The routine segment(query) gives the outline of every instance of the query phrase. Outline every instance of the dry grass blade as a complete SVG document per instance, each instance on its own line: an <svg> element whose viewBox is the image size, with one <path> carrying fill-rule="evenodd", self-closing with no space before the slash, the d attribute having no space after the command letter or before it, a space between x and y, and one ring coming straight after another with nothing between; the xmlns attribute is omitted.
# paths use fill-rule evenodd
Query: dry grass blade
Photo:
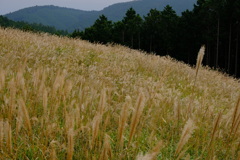
<svg viewBox="0 0 240 160"><path fill-rule="evenodd" d="M5 72L1 67L0 69L0 91L1 91L3 87L4 89L5 81Z"/></svg>
<svg viewBox="0 0 240 160"><path fill-rule="evenodd" d="M98 107L98 111L100 115L103 115L105 107L106 107L106 91L104 88L101 93L100 100Z"/></svg>
<svg viewBox="0 0 240 160"><path fill-rule="evenodd" d="M231 132L230 135L234 134L235 137L235 132L236 134L238 127L239 129L240 121L240 94L234 110L232 120Z"/></svg>
<svg viewBox="0 0 240 160"><path fill-rule="evenodd" d="M4 142L3 144L4 132L4 123L2 119L0 117L0 149L2 149Z"/></svg>
<svg viewBox="0 0 240 160"><path fill-rule="evenodd" d="M240 160L240 152L239 150L237 160Z"/></svg>
<svg viewBox="0 0 240 160"><path fill-rule="evenodd" d="M95 144L95 141L97 137L99 132L100 124L102 121L102 117L104 113L104 110L106 106L106 91L107 90L103 89L100 96L100 102L99 100L98 110L94 118L93 117L92 126L92 138L90 146L91 149L93 149Z"/></svg>
<svg viewBox="0 0 240 160"><path fill-rule="evenodd" d="M95 145L95 142L97 138L99 131L99 129L100 125L99 127L102 118L101 117L98 113L93 119L92 124L92 138L90 146L91 149L93 149Z"/></svg>
<svg viewBox="0 0 240 160"><path fill-rule="evenodd" d="M23 112L21 107L19 107L18 110L16 122L16 136L18 136L18 134L20 131L23 125L23 116L24 118Z"/></svg>
<svg viewBox="0 0 240 160"><path fill-rule="evenodd" d="M48 103L48 93L46 87L43 92L43 117L48 117L48 112L46 111L48 111L47 107Z"/></svg>
<svg viewBox="0 0 240 160"><path fill-rule="evenodd" d="M18 102L19 102L19 106L21 109L23 113L23 117L25 125L26 129L27 128L29 136L30 135L32 135L32 128L29 115L27 108L23 99L21 97Z"/></svg>
<svg viewBox="0 0 240 160"><path fill-rule="evenodd" d="M56 153L55 148L51 148L50 159L51 160L57 160L57 156Z"/></svg>
<svg viewBox="0 0 240 160"><path fill-rule="evenodd" d="M163 147L164 145L163 146L163 141L159 141L150 152L145 155L141 155L141 154L137 156L137 158L135 159L140 160L152 160L156 158L160 151Z"/></svg>
<svg viewBox="0 0 240 160"><path fill-rule="evenodd" d="M192 119L189 119L186 123L182 132L182 134L179 142L178 143L177 148L175 154L176 155L178 155L182 149L183 147L187 142L191 136L195 128L194 123Z"/></svg>
<svg viewBox="0 0 240 160"><path fill-rule="evenodd" d="M219 125L222 114L221 112L220 112L217 117L214 123L213 131L212 132L211 139L208 146L208 157L210 160L212 156L213 157L214 156L213 151L213 147L214 141L216 137L217 129Z"/></svg>
<svg viewBox="0 0 240 160"><path fill-rule="evenodd" d="M15 82L15 80L13 77L9 83L10 93L10 98L9 113L8 118L11 124L11 122L13 113L15 109L15 105L16 95L17 90Z"/></svg>
<svg viewBox="0 0 240 160"><path fill-rule="evenodd" d="M57 160L56 150L55 149L55 145L56 141L52 141L50 144L50 160Z"/></svg>
<svg viewBox="0 0 240 160"><path fill-rule="evenodd" d="M186 147L186 149L182 150L179 154L176 160L180 160L183 156L184 158L184 155L189 148L190 147Z"/></svg>
<svg viewBox="0 0 240 160"><path fill-rule="evenodd" d="M191 158L189 154L188 153L184 160L190 160Z"/></svg>
<svg viewBox="0 0 240 160"><path fill-rule="evenodd" d="M125 127L127 119L129 114L128 111L131 105L131 99L128 95L128 97L126 97L126 101L121 111L120 118L119 116L118 131L118 139L120 148L124 147L123 146L123 134Z"/></svg>
<svg viewBox="0 0 240 160"><path fill-rule="evenodd" d="M5 121L4 127L5 131L6 145L9 152L10 153L12 153L12 131L11 126L8 121L6 123Z"/></svg>
<svg viewBox="0 0 240 160"><path fill-rule="evenodd" d="M111 160L112 156L112 152L110 143L110 139L109 135L105 134L104 141L103 149L100 157L99 160L108 160L110 158Z"/></svg>
<svg viewBox="0 0 240 160"><path fill-rule="evenodd" d="M143 111L145 103L145 98L143 93L141 92L136 103L135 110L132 117L131 121L130 130L130 134L129 138L128 145L129 146L135 133L136 129L137 126L140 120L141 115Z"/></svg>
<svg viewBox="0 0 240 160"><path fill-rule="evenodd" d="M73 128L70 128L68 132L68 136L67 134L68 139L67 154L67 160L72 160L74 151L74 132Z"/></svg>

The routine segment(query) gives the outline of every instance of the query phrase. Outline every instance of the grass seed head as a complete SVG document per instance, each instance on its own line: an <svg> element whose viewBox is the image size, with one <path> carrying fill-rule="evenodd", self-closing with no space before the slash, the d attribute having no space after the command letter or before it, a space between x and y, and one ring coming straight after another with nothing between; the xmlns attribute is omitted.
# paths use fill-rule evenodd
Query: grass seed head
<svg viewBox="0 0 240 160"><path fill-rule="evenodd" d="M186 123L183 129L181 137L178 143L177 148L175 154L176 155L178 155L182 149L185 144L187 143L193 132L195 128L194 123L192 119L189 119Z"/></svg>
<svg viewBox="0 0 240 160"><path fill-rule="evenodd" d="M27 130L28 130L28 134L31 135L32 133L32 127L29 114L28 110L23 99L24 98L21 98L18 100L19 106L21 109L23 113L22 116L23 116L22 119L24 119L24 123Z"/></svg>
<svg viewBox="0 0 240 160"><path fill-rule="evenodd" d="M196 68L195 80L194 84L195 84L198 73L202 63L204 57L205 51L205 45L202 45L200 49L197 57Z"/></svg>

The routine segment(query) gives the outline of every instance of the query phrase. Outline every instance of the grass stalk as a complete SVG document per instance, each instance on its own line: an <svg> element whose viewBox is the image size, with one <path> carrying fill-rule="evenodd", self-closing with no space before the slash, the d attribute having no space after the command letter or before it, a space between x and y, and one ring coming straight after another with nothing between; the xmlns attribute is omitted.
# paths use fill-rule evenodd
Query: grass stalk
<svg viewBox="0 0 240 160"><path fill-rule="evenodd" d="M239 96L235 107L232 118L232 123L230 135L234 135L232 136L234 137L236 133L238 128L239 128L240 122L240 94Z"/></svg>
<svg viewBox="0 0 240 160"><path fill-rule="evenodd" d="M92 137L90 147L92 150L95 146L95 142L99 133L99 129L100 125L99 127L101 120L101 115L97 114L93 119L92 124Z"/></svg>
<svg viewBox="0 0 240 160"><path fill-rule="evenodd" d="M10 93L10 98L9 109L8 118L11 124L12 121L12 118L14 110L15 110L15 106L16 94L17 90L15 82L15 80L13 77L12 79L9 83Z"/></svg>
<svg viewBox="0 0 240 160"><path fill-rule="evenodd" d="M24 101L21 97L18 101L19 105L19 106L21 109L23 113L24 124L26 128L28 131L28 135L31 136L32 134L32 126L31 125L29 113Z"/></svg>
<svg viewBox="0 0 240 160"><path fill-rule="evenodd" d="M4 139L4 122L2 118L0 118L0 149L1 151L4 145L3 141Z"/></svg>
<svg viewBox="0 0 240 160"><path fill-rule="evenodd" d="M1 67L0 69L0 91L4 88L5 84L5 72Z"/></svg>
<svg viewBox="0 0 240 160"><path fill-rule="evenodd" d="M12 153L12 130L11 126L8 121L6 121L4 126L5 130L6 144L6 146L10 154Z"/></svg>
<svg viewBox="0 0 240 160"><path fill-rule="evenodd" d="M135 110L132 117L131 121L130 130L130 134L128 144L129 147L130 145L136 130L138 124L140 120L140 118L142 114L144 108L145 102L145 98L143 93L141 92L138 97L135 107Z"/></svg>
<svg viewBox="0 0 240 160"><path fill-rule="evenodd" d="M187 143L193 132L195 128L194 123L192 119L188 119L188 120L185 125L182 132L180 140L179 140L175 154L176 155L178 155L182 149L185 144Z"/></svg>
<svg viewBox="0 0 240 160"><path fill-rule="evenodd" d="M210 141L208 145L208 159L212 159L214 156L214 152L213 154L214 149L213 147L217 132L218 126L219 128L220 121L222 114L221 112L220 112L217 117L214 123L214 124L212 132Z"/></svg>
<svg viewBox="0 0 240 160"><path fill-rule="evenodd" d="M110 143L110 136L106 134L105 134L103 147L101 155L99 159L100 160L107 160L112 158L112 151Z"/></svg>
<svg viewBox="0 0 240 160"><path fill-rule="evenodd" d="M144 155L139 154L141 155L138 155L136 159L139 160L151 160L156 159L157 156L162 148L164 147L163 142L164 141L160 141L152 148L153 149L146 154Z"/></svg>
<svg viewBox="0 0 240 160"><path fill-rule="evenodd" d="M68 132L67 139L68 139L67 152L67 160L72 160L73 159L74 149L74 129L72 128L70 128Z"/></svg>
<svg viewBox="0 0 240 160"><path fill-rule="evenodd" d="M129 113L129 108L131 103L131 99L129 95L126 99L126 101L123 106L120 114L118 126L118 136L119 148L122 149L123 147L123 135L126 124L129 114L128 111Z"/></svg>

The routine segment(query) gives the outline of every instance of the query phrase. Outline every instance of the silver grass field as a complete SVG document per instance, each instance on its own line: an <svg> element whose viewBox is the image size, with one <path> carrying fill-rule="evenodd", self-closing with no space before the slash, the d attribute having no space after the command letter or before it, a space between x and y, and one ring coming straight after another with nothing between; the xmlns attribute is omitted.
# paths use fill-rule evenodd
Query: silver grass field
<svg viewBox="0 0 240 160"><path fill-rule="evenodd" d="M205 48L202 46L196 59L196 67L194 68L168 57L161 57L148 54L117 45L108 45L92 44L85 41L42 34L29 33L11 29L0 29L0 159L29 159L70 160L74 159L105 160L109 159L116 160L136 159L140 160L163 159L187 159L211 159L240 159L240 81L218 72L201 66Z"/></svg>

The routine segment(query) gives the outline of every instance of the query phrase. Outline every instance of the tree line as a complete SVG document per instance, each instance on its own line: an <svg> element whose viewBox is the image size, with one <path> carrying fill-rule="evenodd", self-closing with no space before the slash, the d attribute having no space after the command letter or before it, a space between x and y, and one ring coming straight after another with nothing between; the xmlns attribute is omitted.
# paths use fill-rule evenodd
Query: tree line
<svg viewBox="0 0 240 160"><path fill-rule="evenodd" d="M50 26L46 26L42 24L40 24L34 23L30 24L26 22L16 22L11 20L6 17L2 16L0 16L0 26L4 28L9 28L7 27L19 29L24 31L39 32L43 32L51 34L65 36L69 35L70 34L66 31L62 30L58 30L54 27Z"/></svg>
<svg viewBox="0 0 240 160"><path fill-rule="evenodd" d="M172 57L190 64L195 64L198 50L202 44L206 44L206 54L204 60L204 64L240 78L239 38L240 22L240 0L198 0L192 11L187 10L183 12L181 16L178 16L171 6L167 5L162 11L155 9L151 9L147 15L142 17L132 8L129 9L121 21L115 22L110 21L106 16L102 15L99 17L91 27L87 28L83 31L75 30L70 36L76 38L78 37L82 39L97 43L115 43L131 47L131 48L143 50L148 52L152 52L158 55L169 55Z"/></svg>

